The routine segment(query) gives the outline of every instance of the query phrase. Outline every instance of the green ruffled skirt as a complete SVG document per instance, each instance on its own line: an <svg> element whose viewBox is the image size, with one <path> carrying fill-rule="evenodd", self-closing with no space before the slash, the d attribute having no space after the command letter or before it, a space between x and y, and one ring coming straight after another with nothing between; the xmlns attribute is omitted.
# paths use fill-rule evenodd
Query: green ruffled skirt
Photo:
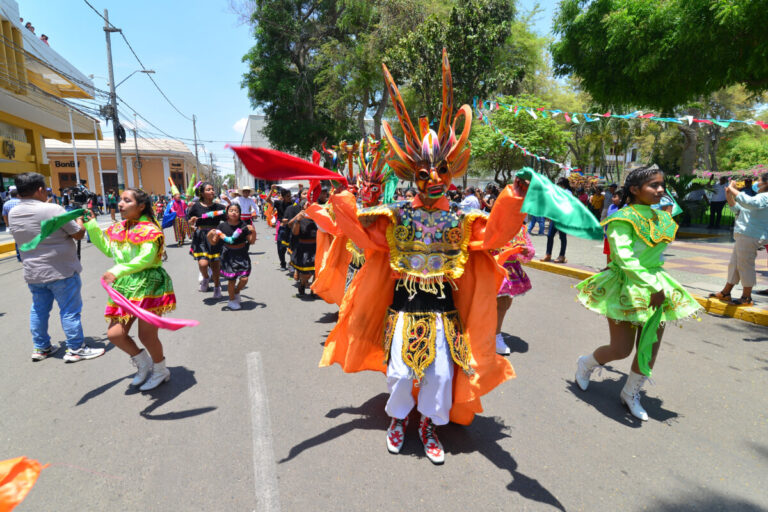
<svg viewBox="0 0 768 512"><path fill-rule="evenodd" d="M176 306L176 299L171 278L163 268L159 266L150 268L118 278L113 284L113 288L135 305L159 315L174 310ZM116 320L120 322L126 322L133 317L131 313L115 303L109 297L105 312L106 320Z"/></svg>
<svg viewBox="0 0 768 512"><path fill-rule="evenodd" d="M630 282L620 269L610 268L605 271L595 275L579 283L576 287L579 291L578 300L588 309L617 321L627 321L637 324L644 324L654 312L649 307L651 292L646 286L641 286ZM656 276L665 293L665 300L662 306L662 322L672 322L697 316L701 306L680 284L660 267L647 270Z"/></svg>

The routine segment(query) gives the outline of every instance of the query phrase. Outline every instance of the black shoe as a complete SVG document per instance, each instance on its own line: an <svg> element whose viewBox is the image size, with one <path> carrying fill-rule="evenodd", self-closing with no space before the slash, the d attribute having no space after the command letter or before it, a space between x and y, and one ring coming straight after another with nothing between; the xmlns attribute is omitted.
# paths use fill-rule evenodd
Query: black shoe
<svg viewBox="0 0 768 512"><path fill-rule="evenodd" d="M281 270L287 270L287 267L285 263L281 263L280 266Z"/></svg>
<svg viewBox="0 0 768 512"><path fill-rule="evenodd" d="M304 285L301 283L299 283L298 286L298 292L299 296L304 296L305 294L305 285Z"/></svg>

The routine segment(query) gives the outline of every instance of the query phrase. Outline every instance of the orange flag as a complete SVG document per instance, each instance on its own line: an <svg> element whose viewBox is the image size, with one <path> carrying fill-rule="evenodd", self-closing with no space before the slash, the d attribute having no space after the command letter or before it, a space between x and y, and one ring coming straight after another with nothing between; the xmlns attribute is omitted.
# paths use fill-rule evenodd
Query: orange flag
<svg viewBox="0 0 768 512"><path fill-rule="evenodd" d="M48 465L41 465L41 463L23 456L17 458L0 461L0 512L9 512L22 502L34 485L38 477L41 470Z"/></svg>

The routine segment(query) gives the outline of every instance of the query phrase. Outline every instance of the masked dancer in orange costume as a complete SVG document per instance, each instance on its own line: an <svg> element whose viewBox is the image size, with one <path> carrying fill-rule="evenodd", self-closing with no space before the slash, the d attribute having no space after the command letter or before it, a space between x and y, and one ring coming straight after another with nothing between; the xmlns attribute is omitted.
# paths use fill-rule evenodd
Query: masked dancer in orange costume
<svg viewBox="0 0 768 512"><path fill-rule="evenodd" d="M422 415L418 431L427 456L435 465L444 462L444 452L434 429L451 421L467 425L482 408L479 397L515 375L510 362L495 353L494 324L487 316L496 310L496 294L505 274L488 250L501 247L518 232L525 216L520 212L526 185L519 180L501 193L490 217L481 212L451 212L445 193L453 180L465 173L470 155L469 136L472 112L468 104L461 107L454 119L451 75L447 54L443 52L443 109L437 134L431 130L425 117L419 120L420 134L413 127L398 90L387 69L383 65L387 86L405 135L404 148L399 145L386 121L383 125L390 151L387 162L400 179L417 182L419 194L412 202L400 202L357 210L354 195L344 191L331 198L338 227L365 253L366 261L344 297L338 322L326 342L321 367L339 363L345 371L378 370L386 373L390 397L385 409L391 420L387 433L387 450L397 454L402 447L409 414L415 405ZM458 119L463 119L463 129L457 138L455 130Z"/></svg>
<svg viewBox="0 0 768 512"><path fill-rule="evenodd" d="M336 222L332 207L313 204L308 208L307 213L332 240L318 262L315 282L312 286L312 291L328 302L340 305L346 290L365 260L364 252L342 232ZM369 138L366 146L366 140L362 139L359 144L359 171L357 179L358 200L365 209L379 204L384 190L384 184L392 173L386 164L385 152L383 143ZM320 237L318 237L318 256L320 253Z"/></svg>

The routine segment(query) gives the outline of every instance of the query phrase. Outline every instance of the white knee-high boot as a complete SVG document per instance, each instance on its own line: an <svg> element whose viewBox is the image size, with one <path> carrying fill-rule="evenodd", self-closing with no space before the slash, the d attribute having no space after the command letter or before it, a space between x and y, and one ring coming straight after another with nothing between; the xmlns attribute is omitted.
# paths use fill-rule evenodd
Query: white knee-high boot
<svg viewBox="0 0 768 512"><path fill-rule="evenodd" d="M152 372L146 381L139 389L142 391L147 391L155 388L164 382L168 381L170 378L170 372L166 367L166 359L163 359L162 361L153 365Z"/></svg>
<svg viewBox="0 0 768 512"><path fill-rule="evenodd" d="M130 384L132 386L138 386L145 382L153 367L153 363L149 355L145 349L142 349L140 353L131 357L131 363L137 367L137 372L134 378Z"/></svg>
<svg viewBox="0 0 768 512"><path fill-rule="evenodd" d="M648 378L644 375L630 371L628 378L625 385L620 394L621 402L628 407L632 415L643 421L648 421L648 415L640 403L640 391Z"/></svg>
<svg viewBox="0 0 768 512"><path fill-rule="evenodd" d="M590 380L590 376L594 369L600 366L593 354L578 357L577 366L577 370L575 375L575 379L578 385L583 391L587 390Z"/></svg>

